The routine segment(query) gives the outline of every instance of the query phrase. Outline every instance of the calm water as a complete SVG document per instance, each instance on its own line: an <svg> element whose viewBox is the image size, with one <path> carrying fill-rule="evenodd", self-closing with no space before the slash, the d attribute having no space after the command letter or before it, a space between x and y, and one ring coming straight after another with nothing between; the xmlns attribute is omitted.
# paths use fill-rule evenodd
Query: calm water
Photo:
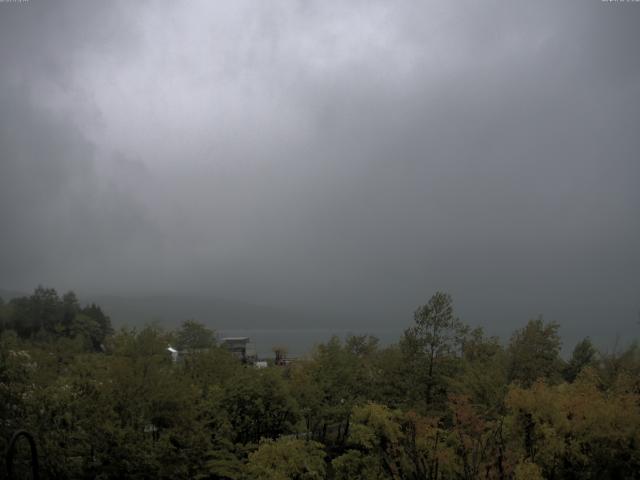
<svg viewBox="0 0 640 480"><path fill-rule="evenodd" d="M342 330L338 329L243 329L236 330L226 329L217 332L219 338L234 336L247 336L255 343L258 356L262 358L273 358L273 347L278 346L285 347L291 356L301 356L310 352L316 344L328 341L332 335L336 335L343 339L350 334L362 335L366 334L373 335L379 338L382 345L393 343L397 341L402 333L402 329L371 329L367 330L349 329Z"/></svg>

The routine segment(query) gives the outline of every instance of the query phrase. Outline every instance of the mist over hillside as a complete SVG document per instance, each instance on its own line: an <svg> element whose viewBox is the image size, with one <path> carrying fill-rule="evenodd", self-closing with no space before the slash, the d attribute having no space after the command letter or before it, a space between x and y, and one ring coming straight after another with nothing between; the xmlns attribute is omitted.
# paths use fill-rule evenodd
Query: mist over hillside
<svg viewBox="0 0 640 480"><path fill-rule="evenodd" d="M0 451L7 452L7 475L0 459L0 478L12 478L10 460L17 431L34 435L42 461L44 478L156 479L473 480L555 480L637 478L640 459L640 0L276 1L159 1L0 0Z"/></svg>
<svg viewBox="0 0 640 480"><path fill-rule="evenodd" d="M297 328L302 324L313 326L313 322L320 319L309 312L299 312L268 306L256 305L239 301L228 300L213 297L209 298L198 296L174 295L161 295L129 296L102 295L86 297L86 301L94 302L102 306L109 314L115 326L141 326L147 323L157 321L162 325L171 328L177 327L184 319L196 319L216 329L232 329ZM340 322L324 319L336 325Z"/></svg>

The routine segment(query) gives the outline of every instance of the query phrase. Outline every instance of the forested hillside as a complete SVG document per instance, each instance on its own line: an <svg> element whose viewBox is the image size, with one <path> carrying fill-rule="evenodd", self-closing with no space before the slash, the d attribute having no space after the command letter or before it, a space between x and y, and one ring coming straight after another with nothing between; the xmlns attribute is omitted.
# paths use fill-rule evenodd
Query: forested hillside
<svg viewBox="0 0 640 480"><path fill-rule="evenodd" d="M405 333L395 344L383 348L373 336L333 337L290 364L259 369L243 364L215 343L213 332L194 320L171 332L154 325L113 331L108 315L97 305L82 306L72 292L59 296L56 291L40 287L31 295L0 303L0 449L4 450L13 432L25 428L37 442L41 478L154 479L158 478L245 479L608 479L637 478L640 467L640 350L636 343L619 351L599 353L588 338L577 344L569 360L561 359L558 325L536 318L520 326L506 342L485 336L481 329L472 329L455 316L451 296L438 292L408 318ZM21 443L16 455L16 469L28 470L26 446ZM166 348L171 345L190 353L175 363Z"/></svg>

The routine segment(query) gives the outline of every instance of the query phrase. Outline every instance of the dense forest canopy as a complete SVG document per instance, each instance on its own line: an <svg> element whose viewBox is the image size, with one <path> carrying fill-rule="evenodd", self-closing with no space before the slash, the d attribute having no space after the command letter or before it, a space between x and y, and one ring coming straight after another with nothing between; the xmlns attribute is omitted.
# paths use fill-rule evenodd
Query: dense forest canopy
<svg viewBox="0 0 640 480"><path fill-rule="evenodd" d="M113 331L108 316L96 305L82 306L72 291L60 296L52 289L38 287L31 296L0 303L0 440L4 449L12 433L23 428L36 438L42 478L363 479L512 479L635 478L640 468L640 350L635 342L622 351L598 352L587 337L577 345L568 361L561 359L558 325L536 317L514 332L506 346L456 318L450 295L438 292L414 312L414 320L397 343L382 348L374 336L333 337L305 356L287 365L258 369L243 363L215 343L215 332L196 320L186 320L178 330L166 331L156 325ZM166 348L171 344L191 353L179 362L173 361ZM29 469L24 445L18 445L15 468Z"/></svg>

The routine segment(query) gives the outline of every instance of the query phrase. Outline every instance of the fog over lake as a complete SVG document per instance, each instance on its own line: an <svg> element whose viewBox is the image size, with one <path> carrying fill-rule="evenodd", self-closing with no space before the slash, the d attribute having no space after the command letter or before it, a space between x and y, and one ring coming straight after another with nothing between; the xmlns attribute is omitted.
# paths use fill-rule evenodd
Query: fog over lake
<svg viewBox="0 0 640 480"><path fill-rule="evenodd" d="M309 331L326 341L328 332L370 332L392 340L412 323L412 311L439 290L451 293L460 319L504 337L536 315L558 322L568 347L587 335L607 349L638 334L640 309L640 9L635 2L570 1L344 2L185 2L44 2L0 3L0 289L27 293L39 284L78 293L81 299L165 297L165 310L140 309L134 320L121 303L104 300L115 324L161 317L170 325L193 317L222 332L253 331L262 352L280 331L303 332L291 340L294 353L312 344Z"/></svg>

